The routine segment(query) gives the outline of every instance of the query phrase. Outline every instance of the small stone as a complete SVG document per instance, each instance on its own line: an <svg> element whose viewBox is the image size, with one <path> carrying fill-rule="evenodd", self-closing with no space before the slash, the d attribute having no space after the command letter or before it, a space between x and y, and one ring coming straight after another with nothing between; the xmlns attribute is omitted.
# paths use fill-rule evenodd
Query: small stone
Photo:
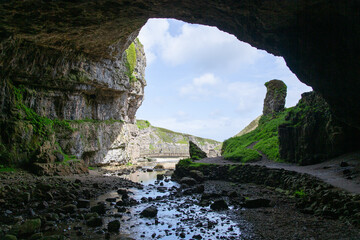
<svg viewBox="0 0 360 240"><path fill-rule="evenodd" d="M102 218L98 217L92 217L86 222L87 226L92 227L97 227L102 226L103 222Z"/></svg>
<svg viewBox="0 0 360 240"><path fill-rule="evenodd" d="M90 205L90 201L85 199L78 199L77 202L77 207L80 208L88 208Z"/></svg>
<svg viewBox="0 0 360 240"><path fill-rule="evenodd" d="M188 177L183 177L180 181L181 184L186 184L190 186L192 186L196 184L197 183L195 179Z"/></svg>
<svg viewBox="0 0 360 240"><path fill-rule="evenodd" d="M116 198L108 198L104 201L111 202L116 202Z"/></svg>
<svg viewBox="0 0 360 240"><path fill-rule="evenodd" d="M190 170L189 175L190 173L190 176L199 182L203 182L205 177L204 178L204 174L200 171L196 170Z"/></svg>
<svg viewBox="0 0 360 240"><path fill-rule="evenodd" d="M350 165L346 162L341 162L340 165L340 167L347 167Z"/></svg>
<svg viewBox="0 0 360 240"><path fill-rule="evenodd" d="M211 209L216 211L221 210L227 210L228 208L228 206L226 202L224 202L226 201L222 199L220 200L216 200L213 204L212 203L210 207Z"/></svg>
<svg viewBox="0 0 360 240"><path fill-rule="evenodd" d="M77 208L76 206L72 204L69 204L65 206L61 209L66 213L70 213L71 214L76 212Z"/></svg>
<svg viewBox="0 0 360 240"><path fill-rule="evenodd" d="M17 237L13 235L7 234L6 236L5 234L4 240L17 240Z"/></svg>
<svg viewBox="0 0 360 240"><path fill-rule="evenodd" d="M108 223L108 231L111 232L118 232L120 227L120 223L119 220L115 220Z"/></svg>
<svg viewBox="0 0 360 240"><path fill-rule="evenodd" d="M40 232L38 233L36 233L31 236L29 240L38 240L43 238L43 234Z"/></svg>
<svg viewBox="0 0 360 240"><path fill-rule="evenodd" d="M153 218L157 216L158 211L156 207L155 206L151 206L147 208L142 211L140 215L144 217L151 218Z"/></svg>
<svg viewBox="0 0 360 240"><path fill-rule="evenodd" d="M104 204L98 204L98 205L91 207L91 212L95 212L101 215L101 214L105 214L106 213L106 209Z"/></svg>
<svg viewBox="0 0 360 240"><path fill-rule="evenodd" d="M158 174L157 177L158 182L159 181L164 179L164 174Z"/></svg>
<svg viewBox="0 0 360 240"><path fill-rule="evenodd" d="M198 239L202 239L202 237L199 233L198 235L195 235L191 238Z"/></svg>

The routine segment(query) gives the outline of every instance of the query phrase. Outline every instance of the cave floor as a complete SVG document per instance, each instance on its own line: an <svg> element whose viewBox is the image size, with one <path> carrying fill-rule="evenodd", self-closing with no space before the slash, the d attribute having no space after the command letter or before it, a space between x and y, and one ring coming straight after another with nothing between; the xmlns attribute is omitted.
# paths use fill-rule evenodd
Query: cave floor
<svg viewBox="0 0 360 240"><path fill-rule="evenodd" d="M12 226L19 224L25 219L41 218L42 224L40 230L44 236L55 235L66 237L58 239L253 239L257 240L276 239L360 239L360 229L338 220L327 219L317 216L301 213L295 206L297 199L268 187L251 184L243 184L221 181L204 181L204 192L187 191L177 183L170 180L171 171L151 171L147 168L137 169L133 168L106 170L102 169L92 170L89 175L78 175L63 177L38 177L25 172L0 173L0 186L2 190L0 200L0 240L4 233L11 231ZM98 214L103 223L96 227L88 226L89 219L85 220L86 216L92 212L91 207L104 204L106 212ZM269 206L261 206L254 208L245 208L241 206L241 199L258 199L263 198L270 200ZM222 198L228 203L229 209L217 210L212 210L208 203L201 203L203 196L207 196L210 203ZM149 206L155 206L158 211L157 219L140 217L142 210ZM120 220L120 232L109 232L107 228L109 221ZM123 200L124 191L138 203L118 205L116 201ZM89 202L89 206L82 208L73 207L83 199ZM164 179L157 180L157 174L165 174ZM28 239L29 235L25 235L17 239ZM142 178L135 178L143 174Z"/></svg>

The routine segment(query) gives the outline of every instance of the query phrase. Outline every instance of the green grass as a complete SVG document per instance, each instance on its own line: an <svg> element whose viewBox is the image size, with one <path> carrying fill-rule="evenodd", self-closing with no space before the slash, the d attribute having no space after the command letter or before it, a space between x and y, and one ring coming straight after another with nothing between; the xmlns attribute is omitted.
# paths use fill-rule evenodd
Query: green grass
<svg viewBox="0 0 360 240"><path fill-rule="evenodd" d="M281 161L279 154L278 130L278 126L286 122L285 117L291 109L291 108L284 111L273 116L262 116L259 122L259 126L254 130L244 135L238 137L234 137L224 141L222 149L222 153L225 159L236 161L244 162L253 161L259 159L259 154L256 150L263 152L269 159L276 161ZM248 149L247 147L254 142L258 142L254 147L254 149Z"/></svg>
<svg viewBox="0 0 360 240"><path fill-rule="evenodd" d="M137 126L140 130L145 129L151 126L150 122L146 120L137 120L136 123Z"/></svg>
<svg viewBox="0 0 360 240"><path fill-rule="evenodd" d="M134 42L133 44L132 42L126 51L125 50L126 54L126 62L125 64L128 70L127 73L126 73L129 78L130 82L134 82L137 81L136 76L135 78L134 72L136 64L137 59L136 54L136 50Z"/></svg>

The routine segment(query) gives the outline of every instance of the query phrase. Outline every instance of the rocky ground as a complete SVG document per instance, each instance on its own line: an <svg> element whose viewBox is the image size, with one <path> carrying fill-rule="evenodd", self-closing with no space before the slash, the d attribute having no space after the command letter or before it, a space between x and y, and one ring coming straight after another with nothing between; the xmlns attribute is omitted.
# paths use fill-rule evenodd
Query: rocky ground
<svg viewBox="0 0 360 240"><path fill-rule="evenodd" d="M331 159L318 164L303 166L295 165L297 164L276 162L270 160L262 153L262 158L259 162L248 163L254 165L264 166L268 168L280 169L284 169L290 171L294 171L300 173L305 173L318 178L325 182L330 184L334 186L345 190L352 193L360 194L360 152L354 152ZM220 165L243 164L239 162L232 162L220 157L215 158L206 158L198 161L204 163L210 163Z"/></svg>
<svg viewBox="0 0 360 240"><path fill-rule="evenodd" d="M154 172L155 178L151 185L147 183L141 184L133 182L117 176L131 173L136 175L154 170L144 168L137 170L133 167L123 169L101 170L90 171L90 175L78 175L63 177L38 177L22 171L0 174L0 239L194 239L322 239L360 239L360 229L352 224L311 214L302 213L297 206L301 196L282 189L247 183L213 180L207 180L201 172L191 171L187 176L176 179L180 184L170 181L168 176Z"/></svg>

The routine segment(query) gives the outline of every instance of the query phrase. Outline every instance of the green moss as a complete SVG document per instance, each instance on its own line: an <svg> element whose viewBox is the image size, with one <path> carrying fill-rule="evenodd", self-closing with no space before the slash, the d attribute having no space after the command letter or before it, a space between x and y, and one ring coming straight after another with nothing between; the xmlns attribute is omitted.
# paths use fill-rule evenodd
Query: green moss
<svg viewBox="0 0 360 240"><path fill-rule="evenodd" d="M151 126L150 122L146 120L137 120L136 123L137 126L140 130L145 129Z"/></svg>
<svg viewBox="0 0 360 240"><path fill-rule="evenodd" d="M63 164L68 165L70 160L71 161L76 160L76 156L74 155L69 155L65 153L64 153L62 149L58 143L55 143L56 147L57 145L57 150L54 151L54 153L60 153L64 158L64 160L59 164Z"/></svg>
<svg viewBox="0 0 360 240"><path fill-rule="evenodd" d="M196 144L191 141L189 141L189 151L191 159L195 160L199 160L207 157L206 153L199 148Z"/></svg>
<svg viewBox="0 0 360 240"><path fill-rule="evenodd" d="M188 158L189 159L183 159L179 161L177 165L181 167L187 167L196 168L206 166L211 166L215 164L203 163L193 162L192 159Z"/></svg>
<svg viewBox="0 0 360 240"><path fill-rule="evenodd" d="M303 189L301 189L296 191L295 191L293 195L295 197L299 198L303 198L307 195L306 194Z"/></svg>
<svg viewBox="0 0 360 240"><path fill-rule="evenodd" d="M16 170L16 169L11 167L7 167L3 165L0 165L0 172L15 172Z"/></svg>
<svg viewBox="0 0 360 240"><path fill-rule="evenodd" d="M132 42L126 51L125 50L126 54L126 60L125 64L127 68L127 73L126 73L130 80L130 82L134 82L137 81L136 76L135 78L134 72L136 65L137 59L136 54L136 50L134 42L133 44Z"/></svg>
<svg viewBox="0 0 360 240"><path fill-rule="evenodd" d="M97 168L96 167L88 166L88 170L96 170Z"/></svg>
<svg viewBox="0 0 360 240"><path fill-rule="evenodd" d="M150 144L149 146L149 150L155 150L155 148L153 144Z"/></svg>
<svg viewBox="0 0 360 240"><path fill-rule="evenodd" d="M259 122L259 126L254 130L244 135L238 137L234 137L224 141L222 148L222 153L225 159L245 162L248 161L257 160L260 155L254 150L246 148L254 142L259 142L253 147L262 152L270 159L276 161L281 161L279 154L278 131L278 126L287 122L284 117L292 110L288 109L284 111L273 116L262 116Z"/></svg>

